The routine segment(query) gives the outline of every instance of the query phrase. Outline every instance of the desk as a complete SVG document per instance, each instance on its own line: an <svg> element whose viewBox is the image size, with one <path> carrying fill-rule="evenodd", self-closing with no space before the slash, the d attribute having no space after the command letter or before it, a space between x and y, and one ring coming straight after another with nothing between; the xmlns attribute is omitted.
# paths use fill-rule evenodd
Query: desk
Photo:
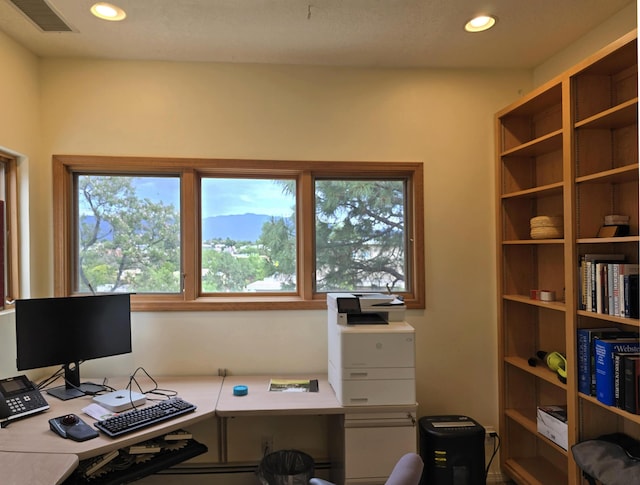
<svg viewBox="0 0 640 485"><path fill-rule="evenodd" d="M83 442L78 442L62 438L50 430L48 419L72 413L78 414L90 426L94 420L80 411L92 402L92 397L82 397L66 401L62 401L44 394L51 408L45 412L12 422L5 428L0 430L0 452L14 452L60 454L69 454L77 456L80 460L100 455L186 426L193 423L215 416L215 407L222 384L222 377L163 377L157 379L161 388L175 390L185 400L197 405L195 411L168 421L159 425L149 427L139 431L127 434L119 438L110 438L102 433L96 438ZM118 389L124 388L129 380L112 378L108 384Z"/></svg>
<svg viewBox="0 0 640 485"><path fill-rule="evenodd" d="M328 382L326 375L321 376L305 375L304 379L318 379L318 392L273 392L268 390L269 383L271 378L288 378L292 376L231 376L225 377L216 408L216 414L221 417L285 415L324 414L344 414L344 409L339 403ZM244 396L233 396L233 388L237 385L246 385L248 389L248 394Z"/></svg>
<svg viewBox="0 0 640 485"><path fill-rule="evenodd" d="M384 484L388 475L397 461L404 453L417 451L416 417L417 405L353 406L344 407L340 405L325 375L320 376L304 375L304 379L318 379L318 392L273 392L268 390L270 378L293 378L297 376L225 376L215 413L220 419L220 461L226 464L228 445L228 419L257 416L327 415L331 417L328 430L332 467L332 480L337 483L352 484ZM237 385L247 385L249 394L243 396L233 396L233 388Z"/></svg>
<svg viewBox="0 0 640 485"><path fill-rule="evenodd" d="M81 414L81 409L92 402L89 396L62 402L49 396L50 411L13 422L0 431L0 457L3 473L9 476L23 476L24 461L29 461L34 477L26 483L45 484L57 484L75 469L79 460L96 456L146 440L206 419L218 419L219 458L222 464L227 462L227 419L257 416L326 415L330 417L329 429L332 467L332 477L337 483L352 484L383 484L396 461L404 453L416 450L417 440L415 422L416 405L341 407L325 376L304 375L304 378L318 378L320 392L268 392L270 378L291 376L237 376L221 377L199 376L164 377L156 378L160 387L177 391L181 397L197 406L196 411L154 426L113 439L102 434L83 443L61 438L49 429L48 419L71 413ZM247 385L249 393L245 396L233 396L234 385ZM112 378L108 384L119 389L124 388L129 380ZM89 425L94 421L89 417L81 415ZM39 461L43 455L48 457L44 462Z"/></svg>
<svg viewBox="0 0 640 485"><path fill-rule="evenodd" d="M3 483L12 484L24 483L31 485L41 485L60 484L70 475L79 463L78 456L70 454L7 452L3 451L0 454L0 470L2 470L2 477Z"/></svg>

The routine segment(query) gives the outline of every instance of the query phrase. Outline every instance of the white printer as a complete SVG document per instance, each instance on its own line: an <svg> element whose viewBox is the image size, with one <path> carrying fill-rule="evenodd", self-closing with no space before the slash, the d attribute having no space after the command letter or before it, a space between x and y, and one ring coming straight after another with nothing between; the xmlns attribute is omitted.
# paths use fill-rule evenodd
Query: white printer
<svg viewBox="0 0 640 485"><path fill-rule="evenodd" d="M390 295L376 294L328 293L327 297L328 313L328 380L342 406L391 405L416 404L415 368L415 329L404 321L405 304Z"/></svg>

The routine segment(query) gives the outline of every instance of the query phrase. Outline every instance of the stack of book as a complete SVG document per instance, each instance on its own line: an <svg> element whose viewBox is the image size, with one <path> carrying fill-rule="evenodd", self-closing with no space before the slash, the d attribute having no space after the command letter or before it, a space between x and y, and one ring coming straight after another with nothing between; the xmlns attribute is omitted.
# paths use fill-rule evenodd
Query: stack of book
<svg viewBox="0 0 640 485"><path fill-rule="evenodd" d="M638 318L639 314L638 305L638 282L639 264L625 262L625 254L584 254L580 262L580 283L581 287L580 306L582 310L623 317Z"/></svg>
<svg viewBox="0 0 640 485"><path fill-rule="evenodd" d="M585 328L577 330L578 386L579 392L596 397L598 401L609 406L614 406L634 414L640 414L640 335L636 332L625 332L615 328Z"/></svg>

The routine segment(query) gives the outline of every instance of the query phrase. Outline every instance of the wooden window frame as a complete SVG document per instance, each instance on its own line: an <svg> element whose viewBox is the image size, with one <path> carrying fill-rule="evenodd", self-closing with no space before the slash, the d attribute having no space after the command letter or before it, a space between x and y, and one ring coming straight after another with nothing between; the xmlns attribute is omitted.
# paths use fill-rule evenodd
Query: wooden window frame
<svg viewBox="0 0 640 485"><path fill-rule="evenodd" d="M423 163L419 162L333 162L299 161L167 158L53 155L54 274L54 295L59 296L73 295L73 276L75 269L75 233L77 226L74 213L74 176L78 174L113 175L175 175L181 178L181 231L182 267L184 286L182 294L160 295L148 294L132 295L132 311L208 311L325 309L326 305L325 293L314 293L313 269L315 264L314 241L314 178L402 178L407 181L407 215L406 219L408 291L398 293L403 296L408 308L425 308ZM273 293L218 295L201 295L200 228L200 178L209 176L291 178L297 181L297 214L298 279L297 292L290 294Z"/></svg>
<svg viewBox="0 0 640 485"><path fill-rule="evenodd" d="M5 279L3 301L0 307L6 309L13 308L13 302L20 297L19 230L18 193L18 163L16 157L0 152L0 161L4 170L4 184L5 196L4 200L5 204L4 239L5 248L3 257L5 257L4 266L4 275L0 275Z"/></svg>

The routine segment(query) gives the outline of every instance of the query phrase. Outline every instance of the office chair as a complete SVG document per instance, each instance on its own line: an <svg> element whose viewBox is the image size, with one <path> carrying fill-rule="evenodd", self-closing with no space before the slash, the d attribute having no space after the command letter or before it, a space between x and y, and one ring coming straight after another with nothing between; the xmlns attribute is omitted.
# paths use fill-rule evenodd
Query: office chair
<svg viewBox="0 0 640 485"><path fill-rule="evenodd" d="M423 461L419 455L415 453L407 453L400 458L394 467L385 485L418 485L421 479L423 469L424 465ZM336 485L320 478L313 478L309 481L309 485Z"/></svg>

